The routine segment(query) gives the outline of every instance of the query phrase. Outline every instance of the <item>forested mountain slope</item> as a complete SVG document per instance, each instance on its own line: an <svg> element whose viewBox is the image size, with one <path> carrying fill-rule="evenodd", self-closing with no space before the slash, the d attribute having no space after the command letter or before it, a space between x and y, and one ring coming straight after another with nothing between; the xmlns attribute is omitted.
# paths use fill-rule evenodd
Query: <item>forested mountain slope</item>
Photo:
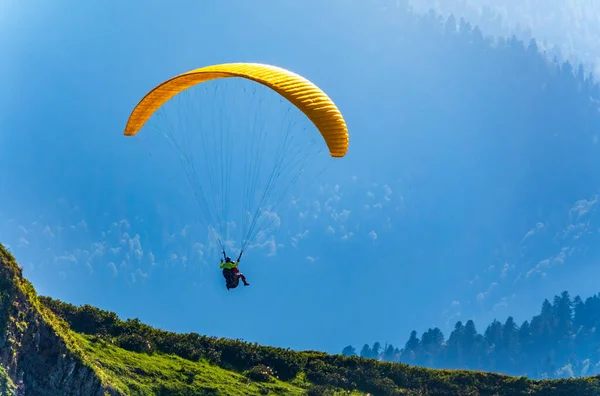
<svg viewBox="0 0 600 396"><path fill-rule="evenodd" d="M594 375L600 374L600 338L597 331L600 327L600 294L589 297L584 300L577 295L573 300L567 291L555 296L552 303L547 299L543 301L540 313L518 326L512 317L508 317L503 323L495 320L486 327L483 333L479 333L473 320L461 321L456 322L454 329L446 340L440 328L430 328L419 337L416 331L412 331L403 348L398 348L393 345L376 342L371 345L366 344L358 351L352 346L345 347L342 353L348 356L358 355L381 360L437 368L471 369L505 373L511 375L522 375L532 378L555 378Z"/></svg>

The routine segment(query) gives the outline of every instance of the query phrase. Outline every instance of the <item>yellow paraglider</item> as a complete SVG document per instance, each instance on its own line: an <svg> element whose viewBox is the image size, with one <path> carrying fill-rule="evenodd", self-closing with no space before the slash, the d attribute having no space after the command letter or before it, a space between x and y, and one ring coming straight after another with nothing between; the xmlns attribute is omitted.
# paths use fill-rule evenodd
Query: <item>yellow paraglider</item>
<svg viewBox="0 0 600 396"><path fill-rule="evenodd" d="M133 136L140 130L157 109L178 93L200 83L215 79L222 78L240 77L255 81L270 88L288 100L306 115L320 132L327 145L332 157L345 157L348 148L349 140L347 127L341 112L329 97L315 85L303 77L292 72L276 66L254 63L229 63L204 67L183 73L164 82L153 89L140 101L131 114L127 123L124 134L128 136Z"/></svg>
<svg viewBox="0 0 600 396"><path fill-rule="evenodd" d="M337 158L346 156L349 143L348 130L343 116L331 99L319 88L305 78L280 67L255 63L225 63L192 70L169 79L156 86L135 106L126 124L124 135L134 137L152 118L160 119L161 112L168 113L172 98L182 99L196 91L218 94L218 89L211 90L209 81L215 80L213 85L225 89L229 82L238 87L260 83L255 88L264 89L264 94L254 95L256 91L241 89L233 95L225 95L225 104L220 104L212 97L206 100L186 102L185 106L175 106L176 121L158 129L159 133L175 151L182 165L198 206L198 221L209 230L223 252L234 233L239 237L240 255L256 240L264 240L271 224L278 224L279 218L276 212L300 177L319 167L320 153L329 152L330 157ZM241 106L250 105L242 98L245 92L251 92L264 111L272 111L278 104L266 104L269 96L276 97L276 101L289 107L285 112L273 111L268 118L274 122L281 117L281 124L271 128L262 117L263 112L258 110L238 111L236 99L241 100ZM295 117L306 117L319 132L328 150L320 144L320 138L304 132L313 128L305 128ZM181 116L189 105L193 110L189 119ZM207 126L213 116L220 119L215 126ZM310 184L315 181L322 172L308 178ZM237 121L250 114L255 114L247 120ZM227 133L232 124L235 132ZM208 114L198 114L205 108ZM190 121L192 125L188 128L185 121ZM292 134L298 129L299 135ZM232 113L224 115L229 109Z"/></svg>

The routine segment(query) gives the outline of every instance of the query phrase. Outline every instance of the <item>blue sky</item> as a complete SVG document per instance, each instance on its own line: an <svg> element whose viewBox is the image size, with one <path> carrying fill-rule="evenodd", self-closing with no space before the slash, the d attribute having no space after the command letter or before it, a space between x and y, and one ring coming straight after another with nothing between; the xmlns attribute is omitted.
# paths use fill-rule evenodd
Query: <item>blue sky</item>
<svg viewBox="0 0 600 396"><path fill-rule="evenodd" d="M538 311L542 299L566 290L585 296L597 292L593 262L580 262L565 270L568 249L537 245L535 259L506 259L505 251L525 249L545 232L545 218L518 225L503 220L514 211L528 211L498 202L479 202L477 189L469 189L470 199L462 200L462 174L444 172L443 164L455 157L444 151L444 140L459 146L461 135L457 130L434 141L419 141L419 131L404 127L401 107L414 99L397 93L410 83L392 69L405 61L405 54L387 50L394 40L394 15L374 4L354 4L341 1L273 2L259 9L251 2L174 2L114 3L109 7L73 1L31 6L11 0L0 11L0 144L0 241L10 247L39 293L75 304L91 304L167 330L239 338L271 345L338 352L346 345L377 341L403 343L411 330L439 326L447 333L456 320L473 318L480 327L495 317L501 320L511 314L520 322ZM122 136L127 117L139 99L156 84L176 74L205 65L240 61L272 63L306 76L328 93L344 114L350 131L350 151L316 182L303 184L295 203L277 213L280 226L247 253L240 267L253 286L227 292L218 265L219 252L192 222L195 206L190 197L175 190L183 175L175 163L158 163L136 139ZM580 233L597 202L593 194L570 199L562 214L564 232ZM425 78L433 61L426 56L412 60ZM500 241L491 252L477 246L491 246L490 238L511 234L511 240ZM481 212L496 231L481 232ZM161 150L160 144L152 144L150 150Z"/></svg>

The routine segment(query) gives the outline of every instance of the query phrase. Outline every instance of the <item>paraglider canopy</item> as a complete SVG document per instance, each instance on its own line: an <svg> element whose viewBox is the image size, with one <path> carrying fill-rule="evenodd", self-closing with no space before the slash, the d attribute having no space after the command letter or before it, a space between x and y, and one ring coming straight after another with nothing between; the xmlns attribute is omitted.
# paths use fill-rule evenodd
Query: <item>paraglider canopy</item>
<svg viewBox="0 0 600 396"><path fill-rule="evenodd" d="M259 127L255 134L237 132L235 139L228 135L224 125L228 125L229 119L225 119L212 128L198 127L199 122L192 128L175 131L175 127L162 128L160 132L175 149L179 155L200 208L202 223L212 231L223 250L228 224L239 216L228 216L230 196L239 197L244 207L242 224L240 228L242 253L265 225L260 221L264 213L277 207L289 191L290 186L296 181L308 162L308 154L302 154L300 145L291 134L293 125L270 134ZM321 89L305 78L288 70L275 66L256 63L226 63L199 68L176 76L161 83L148 92L135 107L129 117L124 132L126 136L135 136L152 116L173 97L200 84L237 77L266 87L282 97L305 115L319 132L329 151L329 155L334 158L345 157L349 143L348 131L344 118L335 104ZM240 165L244 186L231 191L232 165ZM261 185L257 175L264 170L266 159L273 160L272 168L264 172L267 181ZM271 155L261 153L267 142L272 146L278 145ZM280 178L284 180L281 191L275 191ZM201 143L195 146L190 142L198 137ZM237 148L246 155L231 154ZM193 159L206 161L199 167ZM209 103L203 101L200 107L209 107ZM245 145L240 141L245 137L249 140ZM178 119L176 126L181 124Z"/></svg>
<svg viewBox="0 0 600 396"><path fill-rule="evenodd" d="M131 114L127 123L124 134L128 136L134 136L156 110L176 94L196 84L219 78L240 77L253 80L274 90L300 109L315 125L322 135L329 148L332 157L343 157L347 153L349 138L346 123L340 111L330 98L315 85L306 79L290 71L274 66L255 63L230 63L204 67L186 72L163 82L152 90L140 101Z"/></svg>

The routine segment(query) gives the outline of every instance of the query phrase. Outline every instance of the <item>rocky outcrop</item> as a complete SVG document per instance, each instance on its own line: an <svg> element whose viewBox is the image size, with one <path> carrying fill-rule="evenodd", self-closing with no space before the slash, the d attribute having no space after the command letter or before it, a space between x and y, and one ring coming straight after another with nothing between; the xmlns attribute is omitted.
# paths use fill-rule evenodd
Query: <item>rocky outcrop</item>
<svg viewBox="0 0 600 396"><path fill-rule="evenodd" d="M38 303L36 294L30 283L22 277L21 270L10 253L0 244L0 364L6 371L10 380L16 385L15 395L96 395L100 396L121 394L108 386L103 384L97 372L83 360L82 354L70 349L60 329L59 321L52 313L43 311Z"/></svg>

